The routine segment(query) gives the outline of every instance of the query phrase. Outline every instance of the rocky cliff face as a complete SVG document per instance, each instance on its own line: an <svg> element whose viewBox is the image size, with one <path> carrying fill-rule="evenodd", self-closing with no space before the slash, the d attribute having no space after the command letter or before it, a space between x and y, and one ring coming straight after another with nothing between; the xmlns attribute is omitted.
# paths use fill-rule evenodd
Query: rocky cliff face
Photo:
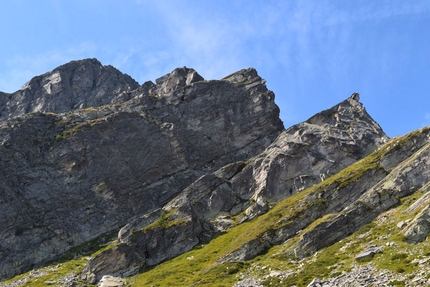
<svg viewBox="0 0 430 287"><path fill-rule="evenodd" d="M320 182L367 155L382 145L388 138L379 126L367 113L360 102L358 94L353 94L350 98L335 106L314 116L307 121L287 129L261 154L247 161L230 164L213 173L204 175L154 214L149 214L122 229L119 237L122 247L107 251L92 260L85 271L89 277L99 279L105 274L123 275L130 271L127 264L106 265L102 262L111 262L120 255L136 259L140 268L157 264L185 252L234 226L236 222L230 217L237 216L237 223L242 223L266 212L277 202ZM169 224L154 226L161 214L168 214ZM259 248L253 245L249 252L254 253L261 249L267 249L267 246ZM241 260L251 257L240 252L239 256ZM131 232L131 230L140 230L140 232Z"/></svg>
<svg viewBox="0 0 430 287"><path fill-rule="evenodd" d="M429 156L430 128L425 128L391 140L366 111L356 93L337 105L312 116L309 120L284 130L271 92L254 69L241 70L218 81L206 81L192 69L180 68L152 82L138 86L127 76L93 59L69 63L31 81L15 94L0 93L0 113L5 120L0 123L0 227L0 272L3 279L45 265L0 286L55 284L62 286L85 286L89 283L110 284L140 286L351 286L357 282L364 286L394 285L427 286L430 259L428 236L430 231L429 202ZM54 92L56 98L68 97L76 104L59 107L50 95ZM48 261L57 259L71 249L73 259L49 266ZM93 71L102 71L108 81L98 81ZM114 242L102 242L105 234L114 234ZM88 244L95 247L92 257L86 257ZM72 82L73 75L81 75L80 80ZM111 275L132 278L115 280ZM11 100L13 95L22 97L21 101ZM107 92L96 101L101 90Z"/></svg>
<svg viewBox="0 0 430 287"><path fill-rule="evenodd" d="M242 70L221 81L205 81L193 69L181 68L157 80L156 84L149 82L139 87L132 79L110 67L103 67L97 60L84 60L69 63L30 81L7 102L9 116L23 113L0 123L0 185L2 189L0 201L0 224L2 228L0 235L0 275L2 279L18 274L57 258L72 248L118 229L134 218L158 208L203 174L217 169L232 160L244 160L262 151L284 129L272 94L254 69ZM69 112L61 114L52 112Z"/></svg>

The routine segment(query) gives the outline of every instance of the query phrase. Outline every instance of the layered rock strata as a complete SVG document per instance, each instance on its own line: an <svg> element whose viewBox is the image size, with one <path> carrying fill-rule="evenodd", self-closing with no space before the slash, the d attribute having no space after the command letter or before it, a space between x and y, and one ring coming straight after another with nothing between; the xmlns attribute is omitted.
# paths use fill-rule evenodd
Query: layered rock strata
<svg viewBox="0 0 430 287"><path fill-rule="evenodd" d="M411 134L410 137L414 137L413 141L409 142L410 148L403 147L403 151L409 154L402 162L398 152L385 155L385 159L392 163L397 161L397 164L393 166L385 166L387 175L379 180L369 188L362 189L362 192L356 192L360 197L344 207L341 212L335 213L329 218L318 224L311 230L302 235L299 242L292 247L289 252L300 258L308 256L323 248L343 239L374 219L380 214L400 204L400 200L405 197L426 187L430 181L430 174L429 170L430 160L429 130L417 131L418 135ZM408 241L415 243L424 240L429 231L428 216L428 210L424 209L417 217L414 224L406 232ZM386 149L396 149L396 141L390 146L385 146ZM381 165L376 165L373 170L383 169ZM333 210L328 210L327 213L333 213ZM364 175L359 179L367 177Z"/></svg>

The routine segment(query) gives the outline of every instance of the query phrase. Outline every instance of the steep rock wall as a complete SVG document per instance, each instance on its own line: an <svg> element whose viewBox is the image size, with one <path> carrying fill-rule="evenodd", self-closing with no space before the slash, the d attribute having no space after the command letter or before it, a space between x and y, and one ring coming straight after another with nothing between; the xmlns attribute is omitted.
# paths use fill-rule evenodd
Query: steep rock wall
<svg viewBox="0 0 430 287"><path fill-rule="evenodd" d="M251 219L268 211L271 205L304 189L324 180L328 177L364 157L385 143L389 139L376 122L369 116L360 102L358 94L353 94L350 98L331 108L315 115L308 120L284 131L265 151L245 162L238 162L227 165L215 172L204 175L183 191L154 215L147 215L129 224L120 231L121 249L114 253L108 253L118 257L118 252L123 252L134 258L142 255L145 259L140 261L140 268L155 265L189 250L197 245L234 226L235 222L229 217L238 216L238 224ZM106 254L102 254L91 260L84 272L85 276L99 279L106 274L123 275L129 268L125 265L105 265ZM246 251L255 252L251 255L240 251L225 260L245 260L254 256L273 243L263 247L258 240L245 247ZM338 193L337 204L333 200L331 209L341 209L354 199L347 190L344 195ZM296 222L293 234L320 216L319 212L312 212L305 220ZM163 212L168 213L170 223L154 228L154 224ZM373 173L372 178L381 179L385 174ZM283 235L278 234L278 238L288 239L288 233ZM362 183L364 187L373 181L368 179ZM169 234L169 241L165 241L164 234ZM158 242L153 248L151 242ZM131 230L140 230L140 232L131 232Z"/></svg>

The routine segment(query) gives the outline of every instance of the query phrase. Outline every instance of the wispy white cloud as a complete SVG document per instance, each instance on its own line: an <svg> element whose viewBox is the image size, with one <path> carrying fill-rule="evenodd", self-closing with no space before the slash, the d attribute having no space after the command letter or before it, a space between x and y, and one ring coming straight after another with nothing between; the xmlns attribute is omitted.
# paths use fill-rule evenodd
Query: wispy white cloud
<svg viewBox="0 0 430 287"><path fill-rule="evenodd" d="M135 0L136 9L150 10L165 29L159 39L151 39L151 43L143 43L143 39L134 39L126 44L122 43L116 47L106 47L100 48L90 43L85 43L63 51L52 51L38 55L28 55L11 58L7 63L9 74L0 76L0 86L6 90L24 84L30 77L49 70L69 60L92 56L97 56L105 64L111 64L134 77L137 81L153 80L179 66L187 65L194 68L206 78L220 78L236 70L250 66L260 66L269 69L273 67L283 67L285 76L293 78L299 87L300 80L320 73L324 65L324 76L336 79L347 72L353 37L351 27L353 22L378 20L405 14L418 14L430 11L430 6L427 1L389 1L376 4L372 1L353 7L346 2L299 0L295 1L266 1L264 5L233 0L228 8L217 4L215 10L209 10L207 6L185 1Z"/></svg>
<svg viewBox="0 0 430 287"><path fill-rule="evenodd" d="M186 7L185 12L179 4L162 8L164 19L168 19L168 34L171 39L173 46L170 50L176 59L176 63L180 61L188 65L192 65L197 69L204 72L206 77L212 78L221 76L220 73L224 74L226 69L236 69L240 62L241 44L243 40L243 34L240 38L234 31L236 29L222 19L213 18L211 22L205 21L204 17L209 15L199 15L198 11L193 11L193 7ZM190 13L194 17L186 17Z"/></svg>
<svg viewBox="0 0 430 287"><path fill-rule="evenodd" d="M268 5L244 5L236 8L234 5L213 11L202 6L181 2L167 2L159 1L154 4L160 19L165 24L169 45L163 48L171 55L171 66L189 65L196 69L207 78L219 78L238 69L246 67L251 63L259 61L275 62L274 54L261 48L265 37L273 36L283 31L283 25L278 25L283 18L282 9L278 9L284 4ZM251 55L258 51L259 57L254 59ZM264 41L264 45L269 44Z"/></svg>
<svg viewBox="0 0 430 287"><path fill-rule="evenodd" d="M317 5L312 1L307 0L306 3L315 7L312 18L317 21L322 25L341 25L348 23L367 21L375 21L382 20L404 15L418 15L430 12L430 3L427 1L404 1L400 0L380 1L363 1L358 5L352 5L347 2L343 2L343 5L336 5L336 3L332 1L319 1Z"/></svg>

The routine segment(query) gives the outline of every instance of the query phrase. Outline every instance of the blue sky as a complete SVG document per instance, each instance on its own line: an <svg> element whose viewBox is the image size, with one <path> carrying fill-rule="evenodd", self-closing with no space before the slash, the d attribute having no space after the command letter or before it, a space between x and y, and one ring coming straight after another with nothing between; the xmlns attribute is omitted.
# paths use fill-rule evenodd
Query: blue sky
<svg viewBox="0 0 430 287"><path fill-rule="evenodd" d="M34 76L47 72L68 61L96 57L105 65L112 65L131 76L140 83L158 78L178 67L188 66L195 69L206 79L218 79L243 68L254 67L276 94L276 103L280 106L282 119L287 127L307 119L315 113L332 106L345 99L354 92L359 92L366 109L390 136L397 136L430 124L430 1L382 0L312 0L257 1L247 0L150 1L144 0L45 0L35 1L12 0L3 2L0 14L0 92L14 92Z"/></svg>

